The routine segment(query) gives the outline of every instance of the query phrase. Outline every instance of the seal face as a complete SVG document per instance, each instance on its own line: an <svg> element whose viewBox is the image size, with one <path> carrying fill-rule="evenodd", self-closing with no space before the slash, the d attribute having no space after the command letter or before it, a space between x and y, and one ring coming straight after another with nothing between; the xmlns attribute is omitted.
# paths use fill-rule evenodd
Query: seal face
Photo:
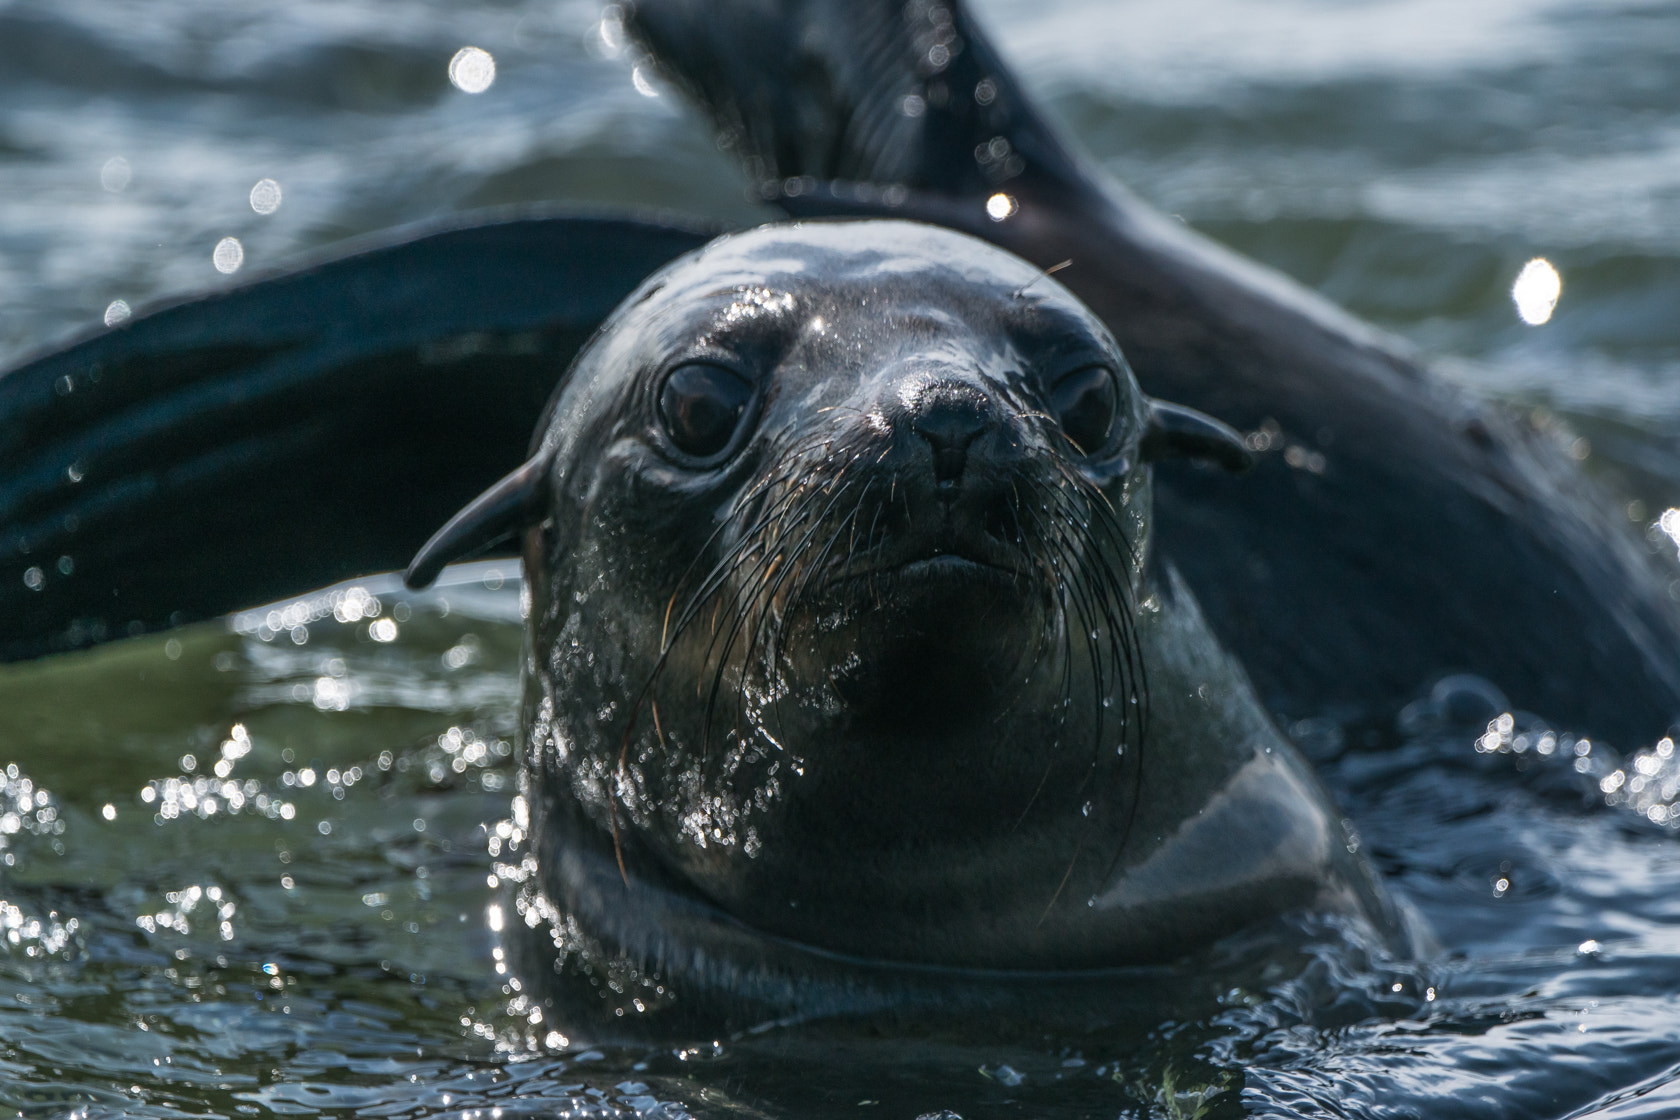
<svg viewBox="0 0 1680 1120"><path fill-rule="evenodd" d="M1170 959L1265 915L1304 905L1365 912L1388 930L1393 921L1304 766L1276 733L1167 566L1150 559L1149 460L1175 454L1242 462L1241 443L1217 423L1144 397L1105 327L1058 284L1025 262L963 235L906 222L774 226L724 238L656 274L612 316L554 397L530 463L444 529L410 569L417 580L484 536L523 524L531 605L525 707L528 792L541 889L554 907L640 963L696 957L706 924L864 960L988 969L1084 970Z"/></svg>

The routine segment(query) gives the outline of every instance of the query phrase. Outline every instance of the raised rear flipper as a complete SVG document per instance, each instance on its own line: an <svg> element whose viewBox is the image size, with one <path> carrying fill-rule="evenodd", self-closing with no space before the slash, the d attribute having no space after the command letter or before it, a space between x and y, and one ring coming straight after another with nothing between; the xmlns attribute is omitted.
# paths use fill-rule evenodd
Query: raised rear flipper
<svg viewBox="0 0 1680 1120"><path fill-rule="evenodd" d="M851 200L833 184L873 184L964 199L983 199L1011 184L1031 182L1036 190L1089 189L1075 155L1024 94L962 5L941 0L807 0L767 5L708 0L636 0L629 12L629 29L649 47L665 75L687 89L712 116L722 138L742 156L768 198L785 201L793 211L812 208L799 200L816 191L829 200L817 207L843 206ZM859 210L893 205L863 198Z"/></svg>
<svg viewBox="0 0 1680 1120"><path fill-rule="evenodd" d="M400 568L455 509L522 460L541 410L573 354L611 309L654 268L710 239L709 232L632 219L550 216L382 235L377 243L327 261L152 312L0 375L0 661L25 658L216 615L358 574Z"/></svg>

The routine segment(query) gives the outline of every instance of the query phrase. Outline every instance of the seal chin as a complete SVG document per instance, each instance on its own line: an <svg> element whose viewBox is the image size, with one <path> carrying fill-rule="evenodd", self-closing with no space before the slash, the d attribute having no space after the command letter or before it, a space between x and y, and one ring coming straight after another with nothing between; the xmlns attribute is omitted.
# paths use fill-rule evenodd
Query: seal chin
<svg viewBox="0 0 1680 1120"><path fill-rule="evenodd" d="M810 608L810 640L788 645L799 652L790 669L805 680L827 679L845 723L858 732L877 722L903 735L909 720L916 725L914 734L941 739L966 733L976 721L994 715L1003 698L1019 688L1023 665L1042 646L1050 607L1049 593L1024 576L1020 568L954 552L906 557L842 575Z"/></svg>

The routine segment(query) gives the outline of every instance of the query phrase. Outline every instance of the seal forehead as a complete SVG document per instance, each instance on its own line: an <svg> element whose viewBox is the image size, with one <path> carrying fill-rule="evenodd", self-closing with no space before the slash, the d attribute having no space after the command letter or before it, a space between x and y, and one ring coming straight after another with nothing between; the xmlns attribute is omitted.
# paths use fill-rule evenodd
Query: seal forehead
<svg viewBox="0 0 1680 1120"><path fill-rule="evenodd" d="M967 235L912 222L872 220L771 225L723 237L666 268L627 312L622 325L636 327L640 352L669 342L740 339L765 328L787 339L801 333L876 347L888 340L911 345L955 332L978 338L1019 332L1080 346L1113 347L1107 328L1070 293L1034 265Z"/></svg>
<svg viewBox="0 0 1680 1120"><path fill-rule="evenodd" d="M762 285L782 290L853 292L870 285L896 286L914 280L940 278L997 297L1009 297L1029 283L1031 296L1078 305L1073 296L1030 263L968 235L912 222L871 220L867 221L776 224L722 237L673 266L668 276L670 296L694 297L709 289Z"/></svg>

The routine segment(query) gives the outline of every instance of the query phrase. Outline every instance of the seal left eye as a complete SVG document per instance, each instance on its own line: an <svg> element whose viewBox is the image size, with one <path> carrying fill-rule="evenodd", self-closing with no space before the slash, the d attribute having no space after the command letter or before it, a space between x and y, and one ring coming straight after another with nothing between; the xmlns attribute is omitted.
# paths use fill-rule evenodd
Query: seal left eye
<svg viewBox="0 0 1680 1120"><path fill-rule="evenodd" d="M708 458L722 452L730 443L753 396L754 386L736 372L718 365L695 363L679 366L669 374L660 393L658 408L661 421L672 443L681 451L697 458Z"/></svg>
<svg viewBox="0 0 1680 1120"><path fill-rule="evenodd" d="M1090 455L1101 449L1107 438L1115 417L1117 406L1117 392L1113 374L1105 366L1093 365L1078 369L1060 378L1051 389L1049 402L1051 410L1067 436L1083 454Z"/></svg>

